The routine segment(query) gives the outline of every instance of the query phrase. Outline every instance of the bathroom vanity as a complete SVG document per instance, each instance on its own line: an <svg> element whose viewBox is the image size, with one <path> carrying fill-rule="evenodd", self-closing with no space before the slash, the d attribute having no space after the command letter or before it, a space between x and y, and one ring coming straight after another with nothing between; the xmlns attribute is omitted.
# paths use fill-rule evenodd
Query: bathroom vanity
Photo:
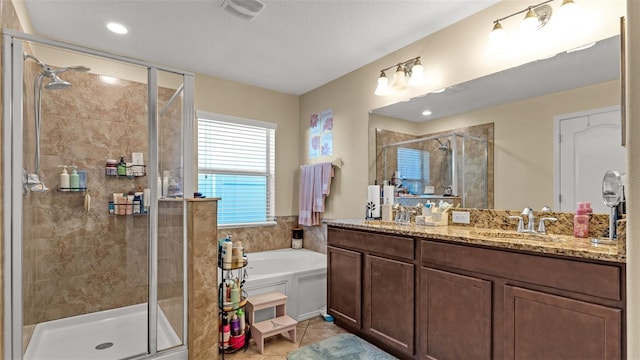
<svg viewBox="0 0 640 360"><path fill-rule="evenodd" d="M475 228L454 226L433 227L353 220L328 221L328 310L338 325L365 338L398 357L410 359L487 359L520 358L550 359L554 358L619 359L625 355L625 256L616 245L591 245L589 240L563 236L537 239L494 237L490 231L479 231Z"/></svg>

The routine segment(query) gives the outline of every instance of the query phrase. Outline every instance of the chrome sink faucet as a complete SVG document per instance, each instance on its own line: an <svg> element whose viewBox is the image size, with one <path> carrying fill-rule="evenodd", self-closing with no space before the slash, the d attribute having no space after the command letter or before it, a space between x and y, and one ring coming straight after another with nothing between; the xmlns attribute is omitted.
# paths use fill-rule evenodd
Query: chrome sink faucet
<svg viewBox="0 0 640 360"><path fill-rule="evenodd" d="M535 218L533 210L527 207L522 211L521 216L509 216L509 219L518 219L517 232L520 233L533 233L537 232L534 229ZM525 228L523 219L526 215L527 219L527 226L525 230Z"/></svg>
<svg viewBox="0 0 640 360"><path fill-rule="evenodd" d="M526 231L523 231L529 233L534 233L535 232L534 227L535 221L535 217L533 209L527 207L523 209L522 216L527 216L528 219Z"/></svg>

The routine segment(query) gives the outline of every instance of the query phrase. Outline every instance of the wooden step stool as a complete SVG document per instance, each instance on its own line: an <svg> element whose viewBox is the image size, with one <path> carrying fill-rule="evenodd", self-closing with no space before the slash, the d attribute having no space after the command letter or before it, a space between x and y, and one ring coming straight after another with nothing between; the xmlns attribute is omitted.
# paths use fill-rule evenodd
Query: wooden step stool
<svg viewBox="0 0 640 360"><path fill-rule="evenodd" d="M264 339L268 337L280 334L288 333L292 342L296 343L296 331L297 321L286 315L286 306L287 296L279 292L272 292L249 297L247 301L246 308L249 322L252 326L251 332L252 336L256 343L260 352L263 353L264 347ZM258 323L254 323L255 311L265 309L271 307L275 307L276 317L272 319L266 320Z"/></svg>

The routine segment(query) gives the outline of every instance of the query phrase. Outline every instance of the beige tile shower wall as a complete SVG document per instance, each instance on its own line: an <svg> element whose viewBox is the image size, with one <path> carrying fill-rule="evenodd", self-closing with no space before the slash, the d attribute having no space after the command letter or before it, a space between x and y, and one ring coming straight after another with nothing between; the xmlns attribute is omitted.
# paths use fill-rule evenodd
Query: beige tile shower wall
<svg viewBox="0 0 640 360"><path fill-rule="evenodd" d="M29 193L25 198L24 223L29 232L24 238L25 247L24 266L28 275L25 279L25 325L60 318L145 302L148 290L147 255L147 216L109 216L108 203L112 198L112 193L134 191L149 187L147 176L134 179L106 177L104 173L105 159L110 158L131 160L131 152L142 152L148 162L147 141L147 89L145 84L121 81L119 85L111 85L100 82L95 74L66 72L63 77L74 85L69 90L42 90L41 143L41 178L50 190L45 193ZM88 213L83 210L84 193L56 192L61 164L73 164L88 171L88 187L92 200L92 209ZM30 173L34 171L33 127L28 125L25 129L25 164ZM28 78L24 87L31 88L34 79ZM161 96L171 95L172 91L160 91ZM25 120L26 125L34 121L32 117ZM33 96L30 91L26 91L27 99Z"/></svg>

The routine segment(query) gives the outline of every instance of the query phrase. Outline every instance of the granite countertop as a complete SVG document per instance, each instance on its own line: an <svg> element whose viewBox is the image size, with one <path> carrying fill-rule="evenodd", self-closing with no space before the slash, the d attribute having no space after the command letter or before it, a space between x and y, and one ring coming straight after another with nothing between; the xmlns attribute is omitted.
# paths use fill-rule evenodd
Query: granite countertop
<svg viewBox="0 0 640 360"><path fill-rule="evenodd" d="M602 241L597 244L593 244L590 239L580 238L564 235L554 235L522 234L511 231L464 226L425 226L412 224L401 224L390 222L374 221L354 219L324 219L324 223L330 226L352 229L374 231L393 234L434 239L453 242L479 245L571 257L625 263L626 259L624 248L624 241L609 243Z"/></svg>

